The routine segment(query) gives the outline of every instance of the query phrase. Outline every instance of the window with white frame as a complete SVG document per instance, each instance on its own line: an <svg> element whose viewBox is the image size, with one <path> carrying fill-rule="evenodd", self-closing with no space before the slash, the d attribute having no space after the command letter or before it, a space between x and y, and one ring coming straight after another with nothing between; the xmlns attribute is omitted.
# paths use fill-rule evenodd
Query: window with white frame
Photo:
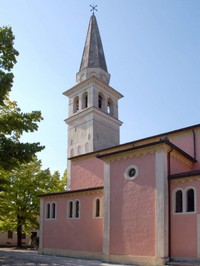
<svg viewBox="0 0 200 266"><path fill-rule="evenodd" d="M47 203L46 206L46 218L49 219L50 219L50 203Z"/></svg>
<svg viewBox="0 0 200 266"><path fill-rule="evenodd" d="M180 213L183 212L183 194L182 190L177 190L175 196L176 200L175 198L176 201L175 210L176 213Z"/></svg>
<svg viewBox="0 0 200 266"><path fill-rule="evenodd" d="M186 197L187 205L186 209L187 207L186 211L189 212L194 212L195 210L195 197L194 197L195 195L194 190L193 188L189 188L186 192Z"/></svg>
<svg viewBox="0 0 200 266"><path fill-rule="evenodd" d="M46 219L55 219L56 217L56 205L53 201L52 203L47 203L46 206L46 212L45 210L46 215Z"/></svg>
<svg viewBox="0 0 200 266"><path fill-rule="evenodd" d="M55 203L52 203L51 206L51 218L54 219L55 219L56 215L56 207Z"/></svg>
<svg viewBox="0 0 200 266"><path fill-rule="evenodd" d="M79 218L80 216L80 202L81 201L77 200L75 202L75 218Z"/></svg>
<svg viewBox="0 0 200 266"><path fill-rule="evenodd" d="M73 201L69 201L68 204L68 218L73 218Z"/></svg>
<svg viewBox="0 0 200 266"><path fill-rule="evenodd" d="M67 209L67 216L69 219L76 218L80 218L80 201L78 200L70 200L69 202L68 200Z"/></svg>
<svg viewBox="0 0 200 266"><path fill-rule="evenodd" d="M196 193L194 188L188 187L184 189L176 189L174 192L174 212L177 213L188 213L195 212L195 203Z"/></svg>
<svg viewBox="0 0 200 266"><path fill-rule="evenodd" d="M102 217L103 209L103 199L97 198L96 197L93 201L93 216L94 218L98 218Z"/></svg>

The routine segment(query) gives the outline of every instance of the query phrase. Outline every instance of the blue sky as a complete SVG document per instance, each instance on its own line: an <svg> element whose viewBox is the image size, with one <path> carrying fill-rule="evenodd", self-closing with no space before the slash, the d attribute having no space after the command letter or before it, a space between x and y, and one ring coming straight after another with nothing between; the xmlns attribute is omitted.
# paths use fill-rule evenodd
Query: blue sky
<svg viewBox="0 0 200 266"><path fill-rule="evenodd" d="M121 128L121 144L126 142L200 123L200 112L199 108L200 96L200 0L128 0L124 1L114 0L98 0L94 1L82 0L0 0L0 26L11 25L16 38L15 47L20 53L17 64L14 69L15 79L11 97L18 102L19 107L25 112L40 110L45 120L40 123L38 132L25 135L24 141L39 142L47 148L37 156L42 160L44 169L48 167L53 171L58 169L62 174L67 164L67 126L64 122L68 114L68 99L62 93L76 84L75 77L79 69L90 16L90 4L94 3L98 5L96 14L104 49L109 73L112 75L110 85L125 96L119 103L119 117L123 124Z"/></svg>

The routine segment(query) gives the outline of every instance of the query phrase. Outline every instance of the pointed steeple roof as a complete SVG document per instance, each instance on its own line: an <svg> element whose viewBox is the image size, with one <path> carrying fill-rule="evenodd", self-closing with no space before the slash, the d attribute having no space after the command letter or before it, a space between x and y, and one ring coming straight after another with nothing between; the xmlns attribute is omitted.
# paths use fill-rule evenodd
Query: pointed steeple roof
<svg viewBox="0 0 200 266"><path fill-rule="evenodd" d="M86 68L100 68L107 72L107 67L105 58L102 44L100 35L96 18L94 14L93 14L90 19L87 35L85 44L81 63L79 72L80 71Z"/></svg>

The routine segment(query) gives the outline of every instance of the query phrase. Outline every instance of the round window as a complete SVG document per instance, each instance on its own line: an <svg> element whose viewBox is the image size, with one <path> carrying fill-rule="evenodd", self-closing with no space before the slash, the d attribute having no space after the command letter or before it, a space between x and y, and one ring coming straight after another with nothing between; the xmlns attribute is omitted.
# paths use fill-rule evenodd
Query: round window
<svg viewBox="0 0 200 266"><path fill-rule="evenodd" d="M130 165L132 166L128 166L125 171L124 175L126 179L131 180L135 180L133 179L137 178L138 174L139 174L138 167L134 165Z"/></svg>

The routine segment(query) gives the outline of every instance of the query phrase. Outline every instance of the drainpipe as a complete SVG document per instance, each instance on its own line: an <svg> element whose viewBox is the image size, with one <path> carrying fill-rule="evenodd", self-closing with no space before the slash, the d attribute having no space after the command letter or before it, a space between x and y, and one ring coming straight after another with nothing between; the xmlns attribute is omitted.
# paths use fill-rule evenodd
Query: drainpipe
<svg viewBox="0 0 200 266"><path fill-rule="evenodd" d="M194 129L192 129L193 137L193 146L194 156L195 161L196 159L196 135Z"/></svg>
<svg viewBox="0 0 200 266"><path fill-rule="evenodd" d="M168 153L167 158L168 162L167 160L168 166L168 256L170 261L171 255L171 200L170 185L170 181L169 177L171 173L171 164L170 155L173 150L172 148Z"/></svg>

